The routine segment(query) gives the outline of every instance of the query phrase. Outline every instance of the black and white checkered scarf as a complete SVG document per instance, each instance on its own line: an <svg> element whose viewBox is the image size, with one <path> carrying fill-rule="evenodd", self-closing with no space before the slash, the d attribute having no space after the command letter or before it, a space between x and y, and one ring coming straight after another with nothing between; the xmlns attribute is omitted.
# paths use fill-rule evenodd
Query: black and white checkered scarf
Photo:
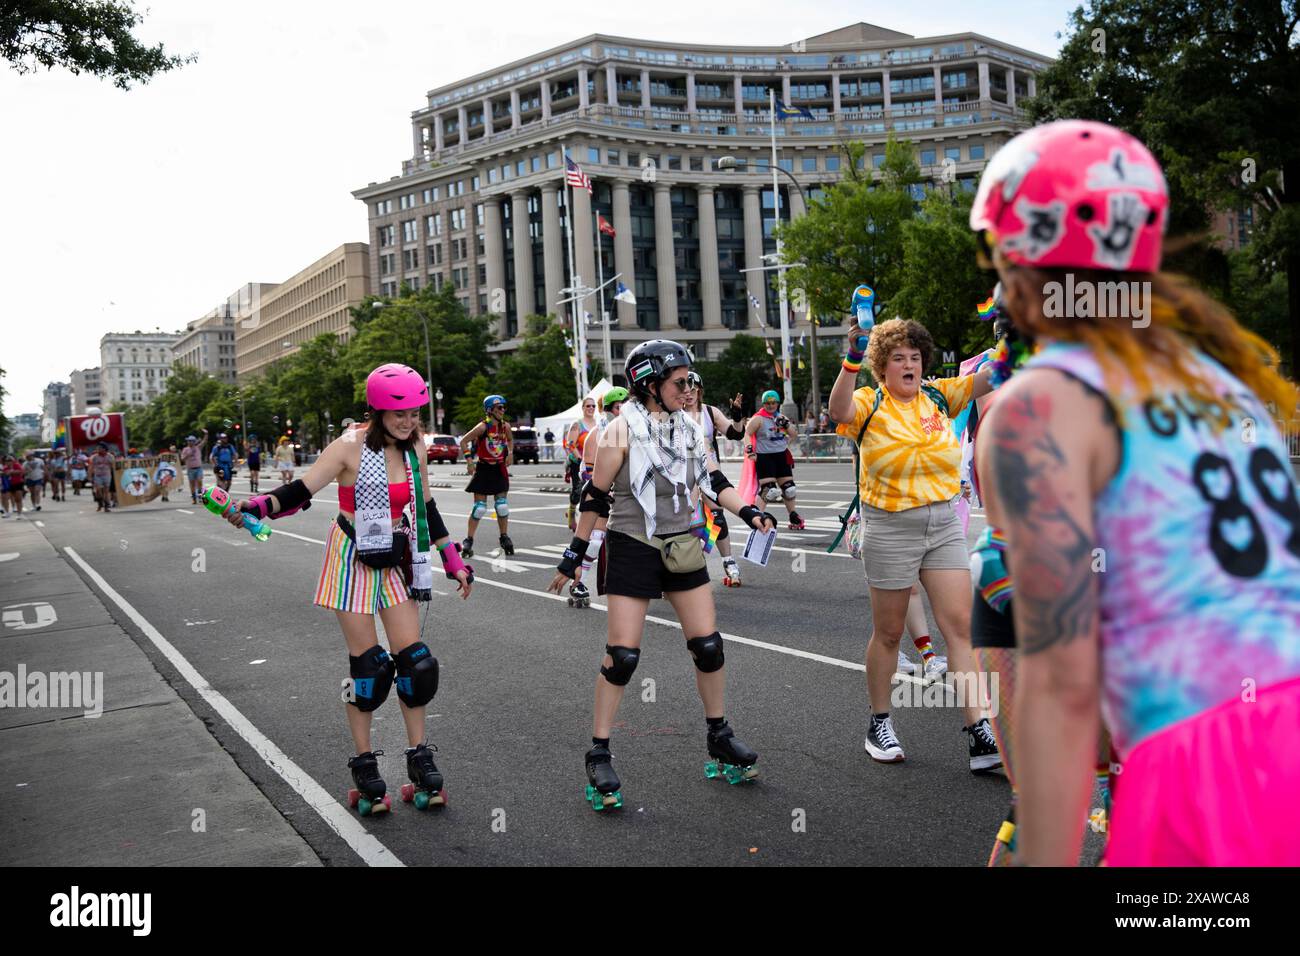
<svg viewBox="0 0 1300 956"><path fill-rule="evenodd" d="M679 512L684 501L689 508L690 489L686 484L689 462L693 462L696 481L703 490L712 491L707 468L707 446L701 426L683 410L674 411L661 421L655 420L639 401L631 400L623 405L621 414L627 419L630 438L628 456L630 485L633 495L644 514L647 537L653 536L656 524L656 497L654 477L657 472L674 487L673 506L675 514Z"/></svg>

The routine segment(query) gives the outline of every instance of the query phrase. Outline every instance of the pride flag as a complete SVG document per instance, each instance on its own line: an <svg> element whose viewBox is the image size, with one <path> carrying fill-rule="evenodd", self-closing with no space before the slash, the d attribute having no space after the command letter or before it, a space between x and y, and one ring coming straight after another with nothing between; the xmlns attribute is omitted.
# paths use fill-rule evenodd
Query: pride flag
<svg viewBox="0 0 1300 956"><path fill-rule="evenodd" d="M67 436L66 425L64 421L60 420L56 428L55 436L52 444L52 448L57 448L66 447L67 443Z"/></svg>
<svg viewBox="0 0 1300 956"><path fill-rule="evenodd" d="M981 320L987 320L993 317L996 311L996 295L992 295L984 302L977 304L977 309L978 315Z"/></svg>
<svg viewBox="0 0 1300 956"><path fill-rule="evenodd" d="M701 499L697 504L694 518L692 522L691 532L702 539L705 553L711 552L720 532L720 526L715 519L712 510Z"/></svg>

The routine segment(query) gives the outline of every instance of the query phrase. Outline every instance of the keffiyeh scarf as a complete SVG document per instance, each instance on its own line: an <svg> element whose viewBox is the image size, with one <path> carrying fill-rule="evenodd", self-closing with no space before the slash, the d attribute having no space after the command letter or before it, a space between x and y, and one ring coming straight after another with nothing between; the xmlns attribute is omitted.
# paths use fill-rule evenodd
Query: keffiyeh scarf
<svg viewBox="0 0 1300 956"><path fill-rule="evenodd" d="M656 507L655 474L660 475L673 486L673 514L679 513L684 503L689 507L690 488L686 484L689 462L694 462L694 473L698 484L706 493L712 490L707 468L707 447L701 427L683 409L672 413L663 420L654 420L640 402L630 401L623 405L621 413L627 420L630 438L628 456L630 486L633 496L644 513L647 538L654 536L656 524Z"/></svg>
<svg viewBox="0 0 1300 956"><path fill-rule="evenodd" d="M360 555L391 553L394 534L406 534L409 540L412 565L411 594L415 600L430 600L433 580L430 559L430 540L424 503L425 499L422 473L414 450L407 451L405 461L410 499L408 521L394 529L390 502L385 455L363 444L355 489L355 520L356 544Z"/></svg>

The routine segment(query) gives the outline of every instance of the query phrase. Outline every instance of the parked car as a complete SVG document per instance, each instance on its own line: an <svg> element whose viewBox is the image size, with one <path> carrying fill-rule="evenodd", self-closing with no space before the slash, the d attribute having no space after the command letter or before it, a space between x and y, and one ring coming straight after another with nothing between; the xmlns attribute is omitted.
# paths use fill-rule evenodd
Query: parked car
<svg viewBox="0 0 1300 956"><path fill-rule="evenodd" d="M514 445L514 459L516 463L539 463L539 451L538 438L534 429L529 426L517 426L512 429Z"/></svg>
<svg viewBox="0 0 1300 956"><path fill-rule="evenodd" d="M442 462L456 463L459 459L459 444L455 436L434 434L424 436L427 450L427 463Z"/></svg>

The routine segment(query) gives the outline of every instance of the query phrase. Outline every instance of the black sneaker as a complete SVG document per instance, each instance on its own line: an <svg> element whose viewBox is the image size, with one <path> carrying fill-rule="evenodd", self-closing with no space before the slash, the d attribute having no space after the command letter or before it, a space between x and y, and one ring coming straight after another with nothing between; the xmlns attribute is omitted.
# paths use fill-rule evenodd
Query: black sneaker
<svg viewBox="0 0 1300 956"><path fill-rule="evenodd" d="M865 750L875 761L888 763L901 762L905 759L903 750L892 726L892 719L888 716L878 719L873 715L865 741Z"/></svg>
<svg viewBox="0 0 1300 956"><path fill-rule="evenodd" d="M972 773L986 772L998 769L1002 766L1002 760L997 748L996 740L987 718L983 718L974 724L962 729L969 735L969 765Z"/></svg>

